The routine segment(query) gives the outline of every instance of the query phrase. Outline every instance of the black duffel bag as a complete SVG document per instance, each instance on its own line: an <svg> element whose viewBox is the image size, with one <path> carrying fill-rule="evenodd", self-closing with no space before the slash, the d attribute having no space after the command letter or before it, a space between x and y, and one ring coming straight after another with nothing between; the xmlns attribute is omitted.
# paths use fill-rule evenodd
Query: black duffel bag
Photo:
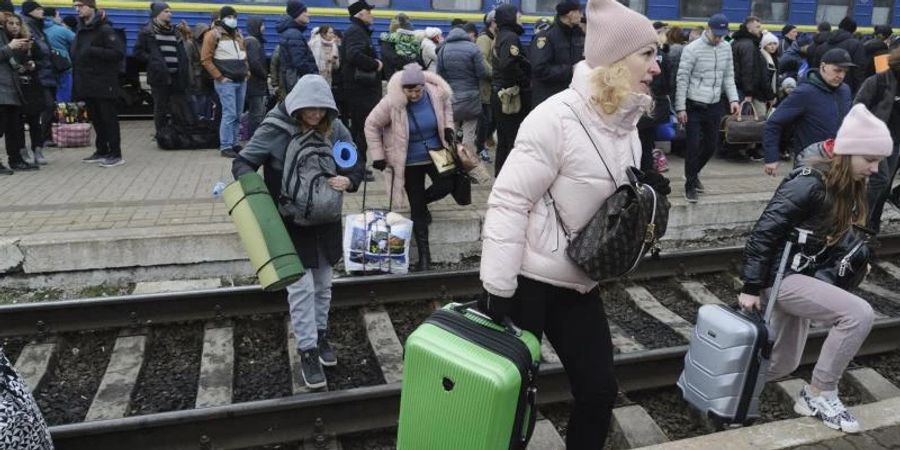
<svg viewBox="0 0 900 450"><path fill-rule="evenodd" d="M165 150L213 149L219 148L219 133L214 121L208 120L199 120L190 125L185 124L169 123L159 130L156 137L158 147Z"/></svg>

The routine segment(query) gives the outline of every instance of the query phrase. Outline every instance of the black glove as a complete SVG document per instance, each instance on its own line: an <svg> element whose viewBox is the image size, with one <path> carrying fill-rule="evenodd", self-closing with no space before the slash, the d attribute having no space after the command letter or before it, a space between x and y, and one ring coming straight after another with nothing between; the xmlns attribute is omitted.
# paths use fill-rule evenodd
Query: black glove
<svg viewBox="0 0 900 450"><path fill-rule="evenodd" d="M378 159L380 160L374 160L372 163L372 167L377 170L382 171L384 171L387 166L386 161L382 159Z"/></svg>
<svg viewBox="0 0 900 450"><path fill-rule="evenodd" d="M654 171L649 171L647 172L643 172L643 176L638 179L638 181L651 187L658 193L667 197L671 192L670 183L669 179Z"/></svg>
<svg viewBox="0 0 900 450"><path fill-rule="evenodd" d="M444 134L445 140L448 144L449 145L453 146L455 144L456 140L456 133L454 129L452 128L445 128L444 130Z"/></svg>
<svg viewBox="0 0 900 450"><path fill-rule="evenodd" d="M502 297L491 294L485 291L478 301L478 310L487 315L493 320L499 324L504 318L508 317L512 309L513 302L513 298Z"/></svg>

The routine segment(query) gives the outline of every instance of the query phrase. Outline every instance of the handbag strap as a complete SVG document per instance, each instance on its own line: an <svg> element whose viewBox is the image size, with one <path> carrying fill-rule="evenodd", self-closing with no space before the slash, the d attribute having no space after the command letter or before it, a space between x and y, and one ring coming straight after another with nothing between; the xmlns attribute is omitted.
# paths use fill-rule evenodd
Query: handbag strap
<svg viewBox="0 0 900 450"><path fill-rule="evenodd" d="M416 118L416 116L409 105L408 103L406 107L408 116L412 118L413 124L415 125L418 134L426 151L428 150L428 146L427 141L425 138L423 130L420 127ZM423 92L423 95L427 95L427 93ZM423 90L425 89L423 85Z"/></svg>

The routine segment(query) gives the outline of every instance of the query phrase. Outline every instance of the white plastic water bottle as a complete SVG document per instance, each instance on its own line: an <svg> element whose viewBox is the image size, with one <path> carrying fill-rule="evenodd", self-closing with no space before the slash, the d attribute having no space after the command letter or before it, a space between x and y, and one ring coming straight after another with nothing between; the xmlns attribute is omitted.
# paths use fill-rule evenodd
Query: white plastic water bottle
<svg viewBox="0 0 900 450"><path fill-rule="evenodd" d="M226 182L220 181L213 186L212 190L212 194L214 198L220 198L226 186Z"/></svg>

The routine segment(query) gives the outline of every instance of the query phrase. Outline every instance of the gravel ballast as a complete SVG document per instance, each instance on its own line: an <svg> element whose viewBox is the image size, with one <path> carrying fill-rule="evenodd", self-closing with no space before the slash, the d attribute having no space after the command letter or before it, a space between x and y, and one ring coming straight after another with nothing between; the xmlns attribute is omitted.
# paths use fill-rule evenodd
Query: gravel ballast
<svg viewBox="0 0 900 450"><path fill-rule="evenodd" d="M286 344L286 331L283 315L270 315L238 320L235 323L234 339L235 363L233 398L234 403L285 397L291 395L291 376Z"/></svg>
<svg viewBox="0 0 900 450"><path fill-rule="evenodd" d="M142 415L160 412L193 409L196 399L203 343L203 323L198 323L160 326L152 329L149 338L144 361L132 399L129 415Z"/></svg>

